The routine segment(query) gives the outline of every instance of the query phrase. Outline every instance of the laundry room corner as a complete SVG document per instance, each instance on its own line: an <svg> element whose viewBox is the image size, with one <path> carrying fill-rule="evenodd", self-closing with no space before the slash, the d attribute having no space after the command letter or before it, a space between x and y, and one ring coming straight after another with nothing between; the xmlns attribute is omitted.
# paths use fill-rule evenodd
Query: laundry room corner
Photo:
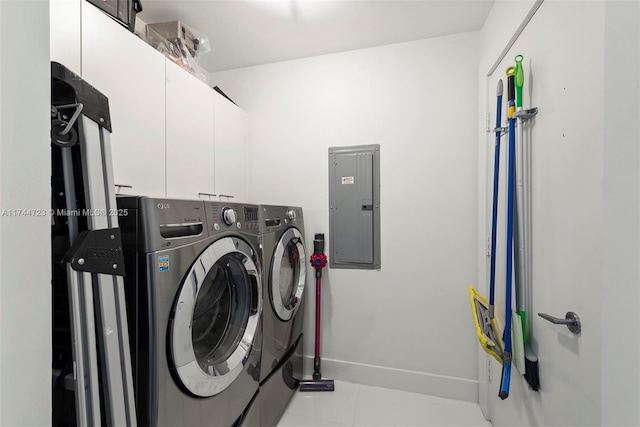
<svg viewBox="0 0 640 427"><path fill-rule="evenodd" d="M329 232L328 147L380 144L381 230L381 269L372 271L329 269L323 274L323 319L322 356L325 376L361 383L414 391L477 402L477 350L470 324L466 289L476 278L477 137L474 126L478 106L473 101L477 88L477 33L468 33L212 73L212 83L223 88L250 116L250 198L261 203L286 203L293 199L305 210L305 237L309 242L314 233ZM311 374L312 316L305 317L306 375ZM307 299L307 313L313 312L312 299Z"/></svg>
<svg viewBox="0 0 640 427"><path fill-rule="evenodd" d="M640 0L331 0L0 0L0 426L210 427L543 426L640 426L640 58Z"/></svg>

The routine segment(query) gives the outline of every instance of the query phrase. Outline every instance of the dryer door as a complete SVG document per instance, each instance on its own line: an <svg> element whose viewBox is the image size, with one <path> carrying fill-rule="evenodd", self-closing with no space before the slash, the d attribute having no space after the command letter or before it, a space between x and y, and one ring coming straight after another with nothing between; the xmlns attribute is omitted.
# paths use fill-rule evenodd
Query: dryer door
<svg viewBox="0 0 640 427"><path fill-rule="evenodd" d="M176 378L186 390L196 397L211 397L225 390L241 373L253 346L262 307L261 283L256 254L246 242L239 238L227 237L213 242L197 259L183 280L174 304L168 330L170 359Z"/></svg>
<svg viewBox="0 0 640 427"><path fill-rule="evenodd" d="M292 318L298 307L304 291L306 276L306 271L305 266L306 258L302 236L300 232L295 228L289 228L282 236L278 242L272 260L269 287L270 298L274 311L280 320L287 321Z"/></svg>

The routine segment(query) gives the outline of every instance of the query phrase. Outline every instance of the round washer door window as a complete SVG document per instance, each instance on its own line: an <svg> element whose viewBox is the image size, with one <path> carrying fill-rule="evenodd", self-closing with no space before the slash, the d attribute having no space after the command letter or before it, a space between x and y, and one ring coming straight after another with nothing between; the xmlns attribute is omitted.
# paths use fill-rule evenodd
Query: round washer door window
<svg viewBox="0 0 640 427"><path fill-rule="evenodd" d="M238 238L226 237L213 242L197 259L184 279L174 303L169 328L169 349L175 374L186 390L196 397L210 397L222 392L234 381L241 372L251 351L257 330L262 301L259 270L255 253L246 242Z"/></svg>
<svg viewBox="0 0 640 427"><path fill-rule="evenodd" d="M283 321L287 321L291 319L298 307L304 291L306 276L306 272L305 267L306 257L301 233L295 228L289 228L281 237L276 247L272 261L270 283L269 289L271 302L275 313Z"/></svg>

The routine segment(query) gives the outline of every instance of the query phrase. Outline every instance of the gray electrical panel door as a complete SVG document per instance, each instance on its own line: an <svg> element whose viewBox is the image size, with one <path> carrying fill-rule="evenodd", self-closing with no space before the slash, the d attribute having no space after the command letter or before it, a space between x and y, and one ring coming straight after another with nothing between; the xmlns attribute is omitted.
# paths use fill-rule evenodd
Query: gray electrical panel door
<svg viewBox="0 0 640 427"><path fill-rule="evenodd" d="M351 147L329 147L330 244L331 249L329 259L331 268L380 269L380 221L379 184L380 180L379 165L379 145L368 145Z"/></svg>

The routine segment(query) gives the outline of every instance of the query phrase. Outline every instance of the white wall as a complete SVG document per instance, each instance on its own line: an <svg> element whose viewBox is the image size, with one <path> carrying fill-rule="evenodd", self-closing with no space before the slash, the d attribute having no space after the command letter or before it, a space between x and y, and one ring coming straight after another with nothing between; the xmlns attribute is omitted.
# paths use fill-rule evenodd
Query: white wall
<svg viewBox="0 0 640 427"><path fill-rule="evenodd" d="M381 144L381 217L382 271L328 270L323 277L323 376L477 401L477 345L473 330L467 288L476 278L477 139L475 130L478 33L470 33L297 60L212 74L212 81L250 114L250 199L256 202L301 205L304 209L308 248L315 233L324 232L328 239L328 147L373 144ZM313 355L313 297L307 301L305 354ZM312 296L314 283L309 279L307 291Z"/></svg>
<svg viewBox="0 0 640 427"><path fill-rule="evenodd" d="M487 384L481 371L481 405L495 426L532 425L640 425L639 397L640 317L633 307L639 299L639 175L638 93L640 40L638 33L639 13L637 2L569 2L548 0L543 3L492 77L485 76L534 2L496 2L483 30L480 66L480 105L484 104L494 121L495 81L518 52L526 55L525 70L528 74L525 104L541 108L529 134L533 145L534 261L534 311L560 315L572 308L583 316L583 333L576 338L563 329L534 318L534 344L540 358L541 392L533 393L518 376L512 377L510 398L505 401L497 400L500 366L492 362L492 382ZM489 141L485 154L480 156L480 230L485 229L481 242L489 231L488 201L490 196L487 168L492 162ZM478 281L486 287L488 263L480 261ZM510 32L496 30L499 22L512 22ZM481 106L481 128L486 120ZM482 355L480 366L487 364Z"/></svg>
<svg viewBox="0 0 640 427"><path fill-rule="evenodd" d="M602 336L602 425L640 425L640 334L640 312L636 309L640 298L640 147L640 2L616 1L607 3L604 19L605 34L604 61L605 80L604 85L604 214L605 222L603 295L602 308L603 315Z"/></svg>
<svg viewBox="0 0 640 427"><path fill-rule="evenodd" d="M0 426L43 426L51 423L51 310L50 221L48 214L50 206L50 137L49 1L45 0L17 1L0 1L0 213L0 302ZM41 210L28 215L12 210L17 209L36 209Z"/></svg>

